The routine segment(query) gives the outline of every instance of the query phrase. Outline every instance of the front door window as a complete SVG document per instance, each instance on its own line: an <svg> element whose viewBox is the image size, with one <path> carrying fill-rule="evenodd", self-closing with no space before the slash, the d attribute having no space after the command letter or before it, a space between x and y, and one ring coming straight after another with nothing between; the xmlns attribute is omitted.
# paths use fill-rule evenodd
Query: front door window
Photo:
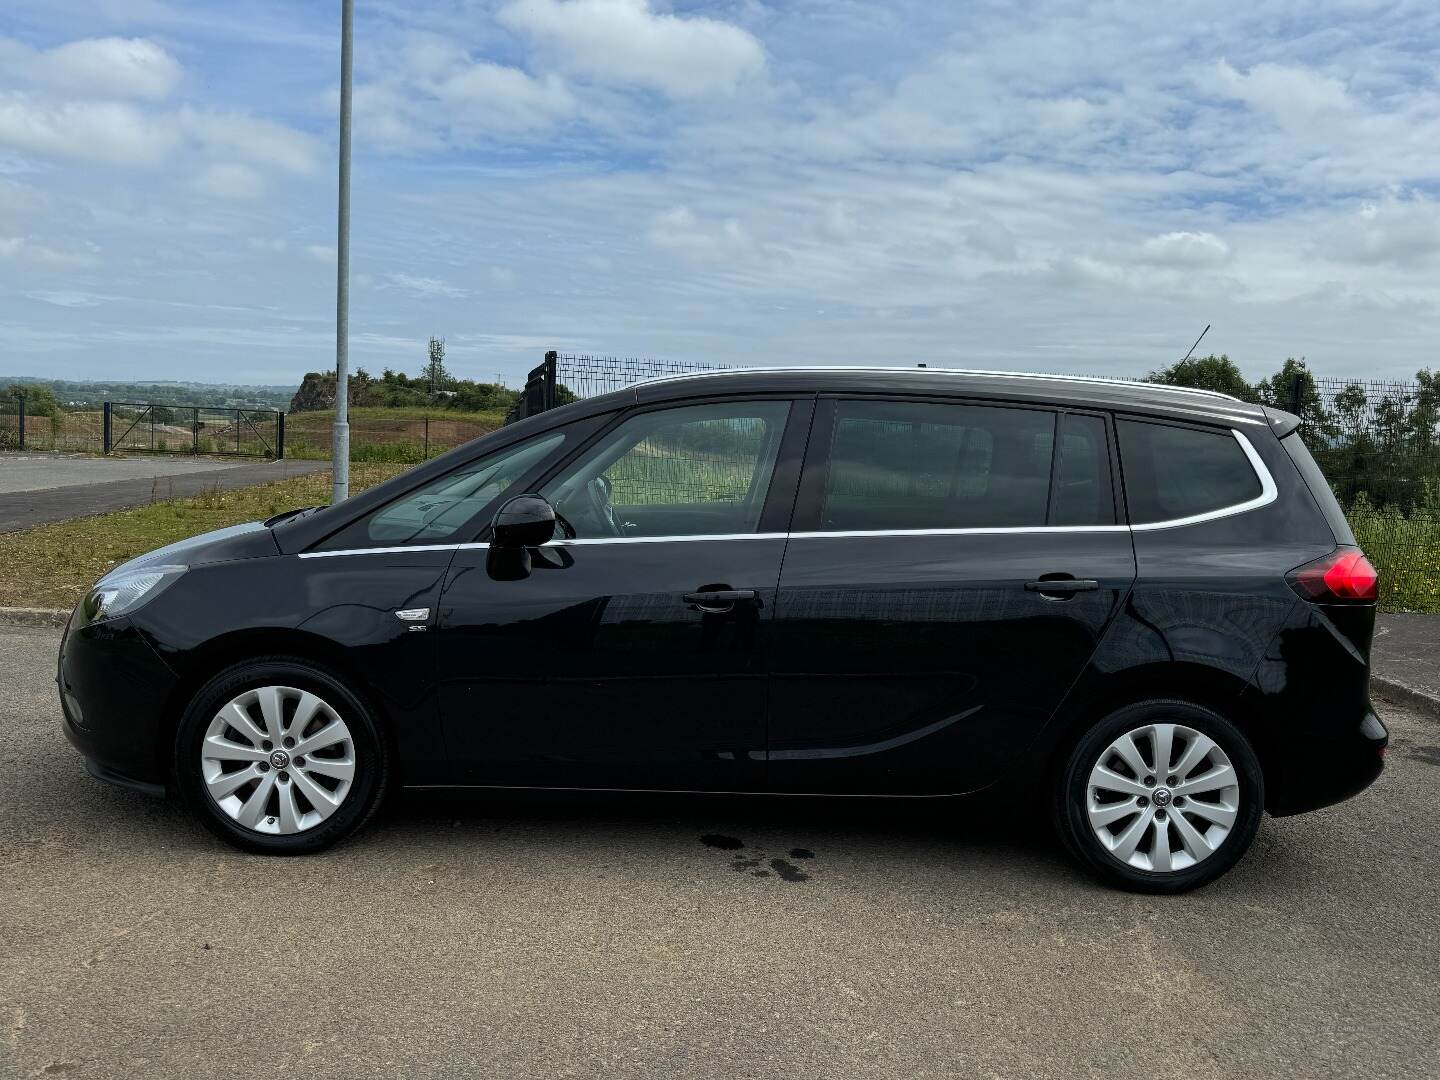
<svg viewBox="0 0 1440 1080"><path fill-rule="evenodd" d="M644 412L631 416L541 490L580 539L703 536L754 533L758 527L790 405L782 401L698 405Z"/></svg>

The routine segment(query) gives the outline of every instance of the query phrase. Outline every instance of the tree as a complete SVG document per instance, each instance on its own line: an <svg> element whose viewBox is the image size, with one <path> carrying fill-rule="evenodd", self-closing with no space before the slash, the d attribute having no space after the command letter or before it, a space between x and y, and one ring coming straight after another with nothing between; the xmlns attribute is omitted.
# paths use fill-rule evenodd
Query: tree
<svg viewBox="0 0 1440 1080"><path fill-rule="evenodd" d="M1226 355L1212 356L1185 359L1148 375L1149 381L1172 385L1219 391L1252 403L1260 399L1257 390L1247 382L1236 364Z"/></svg>
<svg viewBox="0 0 1440 1080"><path fill-rule="evenodd" d="M441 390L448 389L453 380L444 363L445 351L445 339L432 336L429 340L427 363L422 374L422 380L428 384L428 391L432 396Z"/></svg>
<svg viewBox="0 0 1440 1080"><path fill-rule="evenodd" d="M6 411L18 411L19 400L22 395L25 400L25 411L28 416L43 416L57 417L60 411L59 403L51 387L43 383L11 383L8 388L5 401Z"/></svg>

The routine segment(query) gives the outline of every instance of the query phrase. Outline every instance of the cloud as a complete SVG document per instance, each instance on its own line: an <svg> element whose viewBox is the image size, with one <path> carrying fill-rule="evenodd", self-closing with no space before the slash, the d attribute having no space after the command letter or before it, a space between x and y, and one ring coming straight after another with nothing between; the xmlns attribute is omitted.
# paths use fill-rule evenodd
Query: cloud
<svg viewBox="0 0 1440 1080"><path fill-rule="evenodd" d="M275 167L295 174L308 174L314 171L318 157L318 147L312 137L281 124L233 111L199 110L187 106L180 111L177 119L178 127L212 153L235 155L254 163Z"/></svg>
<svg viewBox="0 0 1440 1080"><path fill-rule="evenodd" d="M337 260L337 253L334 246L315 244L305 246L305 254L313 260L325 263L335 264Z"/></svg>
<svg viewBox="0 0 1440 1080"><path fill-rule="evenodd" d="M1440 205L1424 197L1401 198L1392 196L1378 202L1368 202L1335 224L1320 246L1324 254L1335 260L1365 265L1392 264L1403 267L1429 261L1440 253Z"/></svg>
<svg viewBox="0 0 1440 1080"><path fill-rule="evenodd" d="M687 207L679 206L655 216L646 233L647 240L658 248L693 261L702 262L731 261L752 251L755 245L752 239L741 224L733 218L718 220L703 220Z"/></svg>
<svg viewBox="0 0 1440 1080"><path fill-rule="evenodd" d="M1265 63L1256 64L1247 73L1241 74L1224 59L1214 66L1212 87L1224 96L1241 101L1268 115L1285 128L1307 127L1328 116L1349 111L1353 106L1344 84L1337 79L1319 74L1304 67Z"/></svg>
<svg viewBox="0 0 1440 1080"><path fill-rule="evenodd" d="M163 99L173 91L182 78L183 70L179 62L161 46L147 39L107 37L76 40L46 51L36 51L14 40L0 39L0 60L12 78L56 88L71 97L94 96L151 99Z"/></svg>
<svg viewBox="0 0 1440 1080"><path fill-rule="evenodd" d="M76 290L35 290L25 292L25 297L56 306L70 308L85 308L97 306L112 298Z"/></svg>
<svg viewBox="0 0 1440 1080"><path fill-rule="evenodd" d="M196 185L202 192L220 198L234 200L254 200L265 193L265 181L261 174L249 166L233 163L221 163L210 166L197 178Z"/></svg>
<svg viewBox="0 0 1440 1080"><path fill-rule="evenodd" d="M98 251L92 244L80 250L62 250L22 237L0 237L0 259L24 263L40 267L59 269L76 269L93 267L99 264Z"/></svg>
<svg viewBox="0 0 1440 1080"><path fill-rule="evenodd" d="M757 75L765 68L765 51L759 41L744 29L706 16L683 17L651 11L648 0L516 0L501 9L496 17L503 24L541 44L569 70L603 83L639 86L659 91L675 99L733 93L742 82Z"/></svg>
<svg viewBox="0 0 1440 1080"><path fill-rule="evenodd" d="M1228 244L1218 236L1208 232L1176 231L1150 237L1140 245L1140 256L1142 260L1153 265L1187 269L1196 269L1217 266L1229 260L1231 252Z"/></svg>
<svg viewBox="0 0 1440 1080"><path fill-rule="evenodd" d="M122 165L154 165L167 156L180 141L172 126L158 122L129 104L117 102L42 102L20 93L0 94L0 143L41 155Z"/></svg>
<svg viewBox="0 0 1440 1080"><path fill-rule="evenodd" d="M379 287L395 287L403 290L412 295L426 297L440 297L452 299L462 298L469 295L469 291L452 285L440 279L413 275L401 272L386 275L386 284Z"/></svg>
<svg viewBox="0 0 1440 1080"><path fill-rule="evenodd" d="M480 130L523 131L546 127L576 111L576 101L561 79L553 74L537 79L518 69L482 61L464 65L432 88L436 97L453 111L452 123L459 127Z"/></svg>

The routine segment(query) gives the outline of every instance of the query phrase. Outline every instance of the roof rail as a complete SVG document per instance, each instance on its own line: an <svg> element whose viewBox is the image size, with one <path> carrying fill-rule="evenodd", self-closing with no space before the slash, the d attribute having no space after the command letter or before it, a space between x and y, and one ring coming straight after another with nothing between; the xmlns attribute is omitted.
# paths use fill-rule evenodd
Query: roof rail
<svg viewBox="0 0 1440 1080"><path fill-rule="evenodd" d="M1025 379L1034 379L1107 385L1150 388L1243 403L1238 397L1218 391L1139 380L1108 377L977 369L888 367L873 365L803 365L786 367L772 366L729 368L667 375L639 381L633 385L644 385L688 379L747 373L767 373L852 371L884 373L930 373Z"/></svg>

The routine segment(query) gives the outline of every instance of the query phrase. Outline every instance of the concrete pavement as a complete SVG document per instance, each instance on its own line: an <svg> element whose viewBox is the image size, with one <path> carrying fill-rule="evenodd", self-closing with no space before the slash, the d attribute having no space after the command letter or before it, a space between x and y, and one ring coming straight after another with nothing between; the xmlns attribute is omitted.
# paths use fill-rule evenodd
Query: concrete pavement
<svg viewBox="0 0 1440 1080"><path fill-rule="evenodd" d="M1372 667L1382 676L1440 702L1440 615L1412 614L1380 614L1377 619L1376 633L1372 645Z"/></svg>
<svg viewBox="0 0 1440 1080"><path fill-rule="evenodd" d="M1428 824L1440 797L1440 726L1397 710L1384 715L1396 738L1385 777L1355 800L1311 815L1264 822L1254 851L1224 880L1187 897L1159 898L1113 893L1077 873L1035 823L977 809L957 816L925 803L534 796L406 797L354 841L315 858L246 857L219 844L179 807L93 782L62 735L51 677L58 631L0 627L0 668L8 672L0 729L0 1075L233 1077L237 1076L752 1077L1433 1077L1440 1032L1440 834Z"/></svg>

